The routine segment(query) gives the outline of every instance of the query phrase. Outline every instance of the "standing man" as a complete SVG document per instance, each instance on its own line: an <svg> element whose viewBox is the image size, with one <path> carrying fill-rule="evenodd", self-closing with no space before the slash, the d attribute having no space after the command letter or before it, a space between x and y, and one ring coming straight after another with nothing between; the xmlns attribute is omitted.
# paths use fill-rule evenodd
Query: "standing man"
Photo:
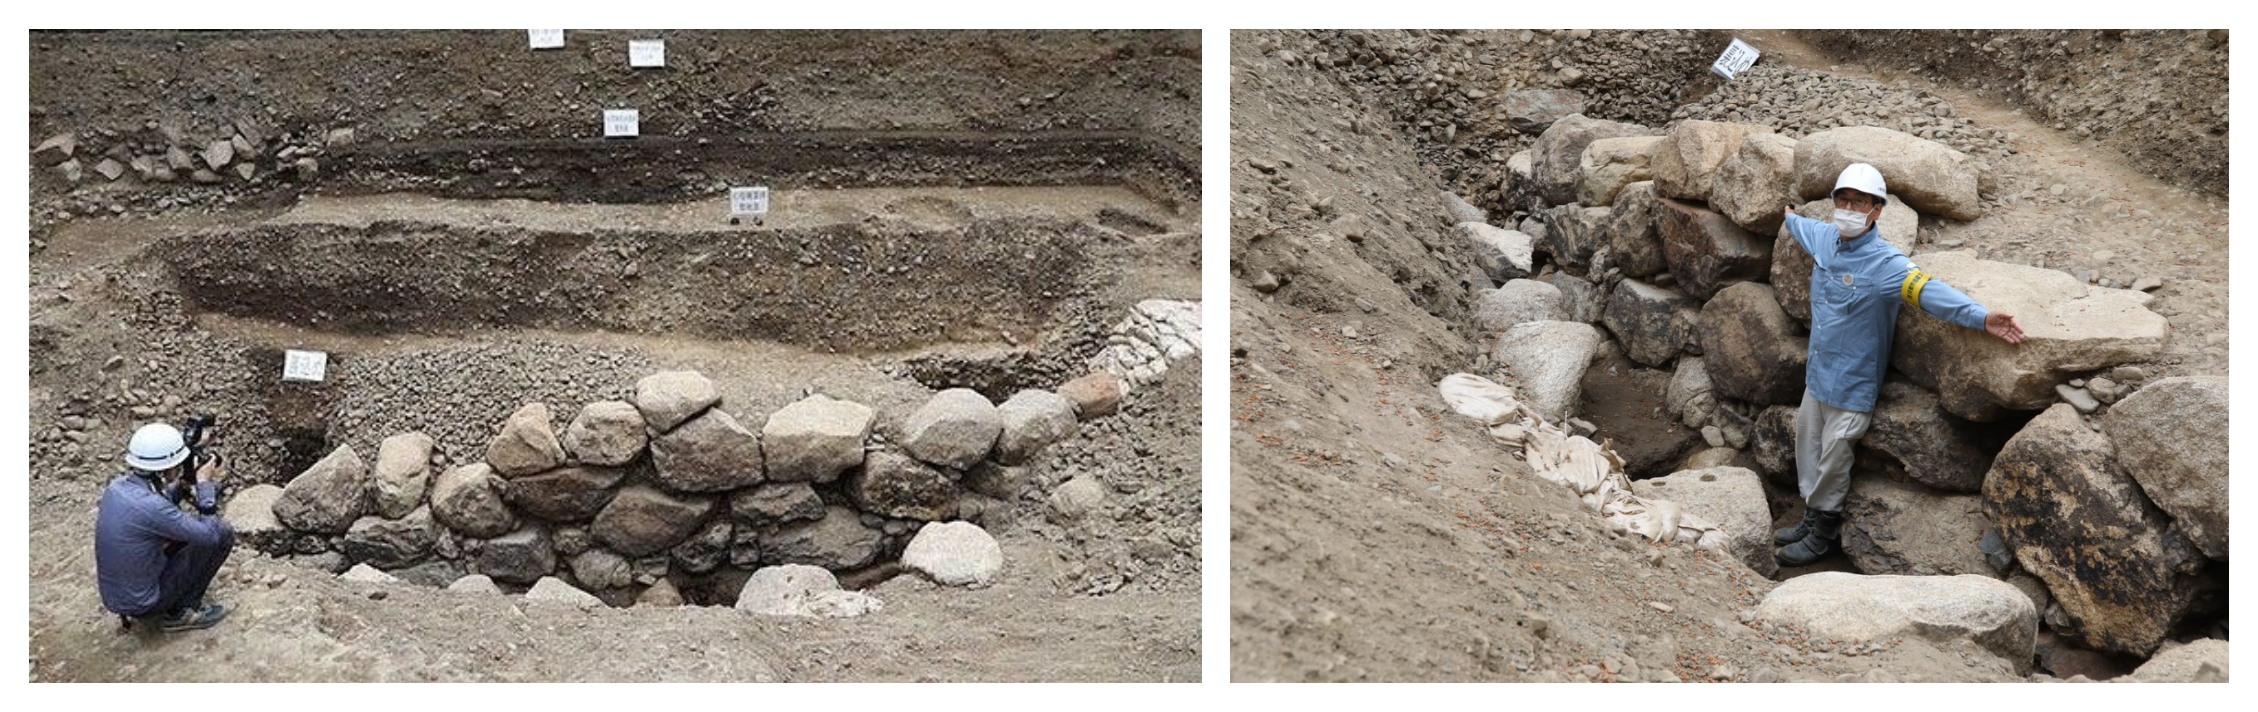
<svg viewBox="0 0 2258 712"><path fill-rule="evenodd" d="M95 534L95 555L100 596L106 609L129 619L145 621L169 632L211 627L227 616L229 607L204 600L209 585L232 549L235 531L218 516L218 496L223 473L216 460L197 464L181 431L166 423L144 425L132 435L125 458L129 470L112 480L99 501ZM187 475L193 467L196 475L192 503L197 513L184 512L180 505L191 496Z"/></svg>
<svg viewBox="0 0 2258 712"><path fill-rule="evenodd" d="M1833 191L1834 221L1824 222L1801 217L1788 207L1784 225L1814 260L1810 293L1812 319L1805 392L1796 419L1796 466L1807 515L1798 525L1776 531L1777 559L1784 566L1810 565L1837 547L1855 444L1868 428L1887 366L1900 304L1913 306L1934 317L1972 329L1982 329L2013 345L2023 341L2023 332L2011 314L1986 309L1961 292L1923 272L1904 254L1879 238L1877 224L1888 196L1881 172L1870 164L1858 163L1844 168Z"/></svg>

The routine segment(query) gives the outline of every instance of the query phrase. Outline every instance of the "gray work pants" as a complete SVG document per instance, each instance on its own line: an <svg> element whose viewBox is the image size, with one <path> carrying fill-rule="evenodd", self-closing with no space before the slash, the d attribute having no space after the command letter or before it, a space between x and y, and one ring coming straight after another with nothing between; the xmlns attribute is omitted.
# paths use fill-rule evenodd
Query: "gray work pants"
<svg viewBox="0 0 2258 712"><path fill-rule="evenodd" d="M1796 417L1795 452L1799 486L1807 508L1835 512L1841 511L1849 486L1855 445L1871 424L1871 414L1840 409L1818 401L1806 390Z"/></svg>

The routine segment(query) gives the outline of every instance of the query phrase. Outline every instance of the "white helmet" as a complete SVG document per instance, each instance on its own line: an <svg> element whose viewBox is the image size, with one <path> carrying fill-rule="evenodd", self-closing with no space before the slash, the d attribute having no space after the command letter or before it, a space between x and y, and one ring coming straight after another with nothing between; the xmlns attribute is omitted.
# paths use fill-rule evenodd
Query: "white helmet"
<svg viewBox="0 0 2258 712"><path fill-rule="evenodd" d="M1887 190L1883 176L1875 167L1867 163L1855 163L1846 167L1840 174L1834 188L1835 192L1847 188L1871 195L1876 201L1887 202Z"/></svg>
<svg viewBox="0 0 2258 712"><path fill-rule="evenodd" d="M152 423L140 427L131 436L125 459L128 465L138 470L153 472L161 472L176 466L189 457L190 452L180 431L170 424Z"/></svg>

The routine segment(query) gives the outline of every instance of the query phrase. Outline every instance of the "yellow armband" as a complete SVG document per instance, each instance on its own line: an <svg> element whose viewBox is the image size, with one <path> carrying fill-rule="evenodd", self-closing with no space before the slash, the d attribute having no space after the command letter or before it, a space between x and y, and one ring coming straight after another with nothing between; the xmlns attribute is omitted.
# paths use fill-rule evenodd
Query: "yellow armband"
<svg viewBox="0 0 2258 712"><path fill-rule="evenodd" d="M1901 299L1906 303L1918 309L1920 308L1920 296L1922 291L1933 276L1918 269L1911 269L1901 286Z"/></svg>

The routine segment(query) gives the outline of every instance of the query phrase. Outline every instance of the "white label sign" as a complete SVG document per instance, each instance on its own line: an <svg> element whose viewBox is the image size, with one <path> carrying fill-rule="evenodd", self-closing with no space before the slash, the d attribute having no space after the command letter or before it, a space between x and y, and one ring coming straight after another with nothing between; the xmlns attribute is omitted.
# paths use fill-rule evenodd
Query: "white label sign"
<svg viewBox="0 0 2258 712"><path fill-rule="evenodd" d="M631 67L640 68L662 67L666 66L665 53L665 46L663 38L653 40L630 40L629 45L629 54Z"/></svg>
<svg viewBox="0 0 2258 712"><path fill-rule="evenodd" d="M535 49L555 49L562 48L565 43L564 36L565 30L559 29L528 29L529 47Z"/></svg>
<svg viewBox="0 0 2258 712"><path fill-rule="evenodd" d="M1754 47L1735 37L1730 44L1711 67L1710 71L1730 81L1737 74L1749 68L1757 60L1760 53Z"/></svg>
<svg viewBox="0 0 2258 712"><path fill-rule="evenodd" d="M603 111L604 137L635 137L639 135L639 109L614 109Z"/></svg>
<svg viewBox="0 0 2258 712"><path fill-rule="evenodd" d="M769 188L762 186L756 187L732 187L730 191L730 212L732 216L762 216L769 211Z"/></svg>
<svg viewBox="0 0 2258 712"><path fill-rule="evenodd" d="M286 350L282 376L284 381L300 381L319 382L325 380L327 353L318 351Z"/></svg>

